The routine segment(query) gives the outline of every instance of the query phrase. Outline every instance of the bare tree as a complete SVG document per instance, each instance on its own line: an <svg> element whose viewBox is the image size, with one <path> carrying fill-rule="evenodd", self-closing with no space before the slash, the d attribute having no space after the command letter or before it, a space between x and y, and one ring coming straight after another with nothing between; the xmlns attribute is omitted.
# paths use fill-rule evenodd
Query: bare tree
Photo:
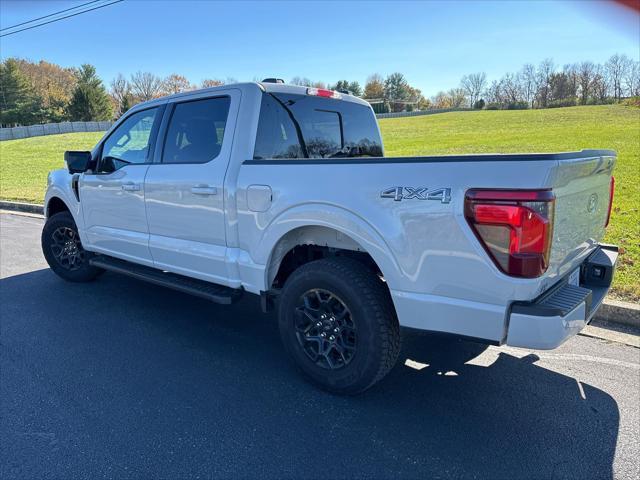
<svg viewBox="0 0 640 480"><path fill-rule="evenodd" d="M513 104L522 100L522 89L517 76L511 73L507 73L500 81L500 90L502 94L502 99L503 103L509 104Z"/></svg>
<svg viewBox="0 0 640 480"><path fill-rule="evenodd" d="M537 93L539 104L542 108L546 108L548 104L550 96L550 85L551 75L554 73L555 67L552 59L548 58L540 62L537 72Z"/></svg>
<svg viewBox="0 0 640 480"><path fill-rule="evenodd" d="M472 74L463 76L461 82L461 87L469 98L470 102L470 107L472 108L479 98L486 85L486 74L482 72Z"/></svg>
<svg viewBox="0 0 640 480"><path fill-rule="evenodd" d="M224 81L219 79L204 79L201 84L201 88L207 88L219 86L224 85Z"/></svg>
<svg viewBox="0 0 640 480"><path fill-rule="evenodd" d="M591 87L592 94L597 103L604 103L607 97L608 91L608 86L606 78L606 74L605 69L600 65L596 65L592 82Z"/></svg>
<svg viewBox="0 0 640 480"><path fill-rule="evenodd" d="M488 103L498 104L502 102L501 83L495 80L489 85L489 86L486 92Z"/></svg>
<svg viewBox="0 0 640 480"><path fill-rule="evenodd" d="M461 87L456 89L451 89L447 92L441 91L431 98L430 103L434 108L439 109L457 108L461 107L464 103L466 99L466 92Z"/></svg>
<svg viewBox="0 0 640 480"><path fill-rule="evenodd" d="M578 94L578 76L579 64L567 64L563 66L563 73L566 77L567 83L567 91L568 97L576 98Z"/></svg>
<svg viewBox="0 0 640 480"><path fill-rule="evenodd" d="M432 103L433 108L438 109L448 108L448 99L447 95L444 91L440 91L430 99L431 105Z"/></svg>
<svg viewBox="0 0 640 480"><path fill-rule="evenodd" d="M174 73L165 78L163 82L162 88L166 94L174 94L190 90L194 88L188 80L187 78L181 75Z"/></svg>
<svg viewBox="0 0 640 480"><path fill-rule="evenodd" d="M131 76L131 81L130 81L132 93L141 101L146 101L160 96L162 92L162 82L160 78L149 72L137 72Z"/></svg>
<svg viewBox="0 0 640 480"><path fill-rule="evenodd" d="M640 61L636 61L630 60L627 70L624 76L624 81L628 96L635 97L640 96Z"/></svg>
<svg viewBox="0 0 640 480"><path fill-rule="evenodd" d="M535 96L538 88L536 70L534 64L525 64L522 69L519 75L520 79L520 83L522 87L522 93L525 101L529 104L531 108L534 108Z"/></svg>
<svg viewBox="0 0 640 480"><path fill-rule="evenodd" d="M448 90L447 94L450 98L450 102L451 108L458 108L462 107L465 102L466 98L466 93L464 89L460 88L456 88Z"/></svg>
<svg viewBox="0 0 640 480"><path fill-rule="evenodd" d="M131 88L128 82L123 75L119 73L117 77L112 80L110 87L110 92L111 96L115 103L117 108L117 112L120 114L124 113L123 109L123 105L129 103L125 100L131 96Z"/></svg>
<svg viewBox="0 0 640 480"><path fill-rule="evenodd" d="M595 66L592 62L587 61L581 63L578 68L578 82L580 94L580 103L585 106L588 102L592 92L593 83L596 71Z"/></svg>
<svg viewBox="0 0 640 480"><path fill-rule="evenodd" d="M311 87L311 85L312 87L314 82L310 79L305 77L300 77L296 76L291 79L290 84L295 85Z"/></svg>
<svg viewBox="0 0 640 480"><path fill-rule="evenodd" d="M615 100L619 101L622 95L622 80L625 76L629 65L629 59L624 55L615 54L606 62L605 67L606 71L613 93Z"/></svg>

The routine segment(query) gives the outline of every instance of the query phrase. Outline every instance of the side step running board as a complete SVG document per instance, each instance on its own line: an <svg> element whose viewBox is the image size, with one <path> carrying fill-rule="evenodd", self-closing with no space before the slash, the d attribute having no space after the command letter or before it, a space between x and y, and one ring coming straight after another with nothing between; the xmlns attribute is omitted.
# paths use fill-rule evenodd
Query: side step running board
<svg viewBox="0 0 640 480"><path fill-rule="evenodd" d="M206 299L221 304L231 304L240 299L243 293L243 289L236 289L172 273L107 256L100 255L90 259L90 265L110 271L122 274L158 285L176 290Z"/></svg>

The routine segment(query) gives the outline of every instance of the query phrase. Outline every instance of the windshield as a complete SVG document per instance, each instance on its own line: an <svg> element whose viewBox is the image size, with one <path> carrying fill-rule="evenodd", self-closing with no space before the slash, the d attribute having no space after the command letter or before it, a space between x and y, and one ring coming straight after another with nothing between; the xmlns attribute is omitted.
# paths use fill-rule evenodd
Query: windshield
<svg viewBox="0 0 640 480"><path fill-rule="evenodd" d="M350 102L305 95L263 93L262 103L254 153L254 159L320 158L351 157L375 157L382 156L382 143L373 111L367 106Z"/></svg>

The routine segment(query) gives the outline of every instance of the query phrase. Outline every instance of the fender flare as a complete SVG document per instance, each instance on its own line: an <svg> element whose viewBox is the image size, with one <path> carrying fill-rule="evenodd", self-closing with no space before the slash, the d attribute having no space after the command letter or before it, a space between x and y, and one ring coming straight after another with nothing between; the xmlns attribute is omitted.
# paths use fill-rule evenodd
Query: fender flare
<svg viewBox="0 0 640 480"><path fill-rule="evenodd" d="M398 282L401 270L396 259L384 238L374 227L361 217L350 211L332 204L316 203L309 203L293 207L282 212L275 217L263 231L263 235L252 253L252 257L256 263L264 265L264 288L269 289L269 267L276 248L286 235L297 229L305 227L324 227L341 233L359 245L363 251L369 254L376 263L390 287Z"/></svg>
<svg viewBox="0 0 640 480"><path fill-rule="evenodd" d="M44 206L44 213L45 217L49 218L49 207L51 202L55 199L60 200L67 208L74 218L77 224L77 218L76 218L79 213L79 208L73 203L77 204L79 202L71 202L68 197L65 191L60 188L56 186L53 186L48 189L45 199Z"/></svg>
<svg viewBox="0 0 640 480"><path fill-rule="evenodd" d="M64 203L71 214L78 229L81 241L85 246L88 242L85 234L84 221L82 214L80 203L76 198L71 187L70 176L66 171L58 170L50 173L48 181L49 182L44 201L44 212L45 218L48 218L48 210L50 202L53 198L57 198ZM66 178L61 178L63 176Z"/></svg>

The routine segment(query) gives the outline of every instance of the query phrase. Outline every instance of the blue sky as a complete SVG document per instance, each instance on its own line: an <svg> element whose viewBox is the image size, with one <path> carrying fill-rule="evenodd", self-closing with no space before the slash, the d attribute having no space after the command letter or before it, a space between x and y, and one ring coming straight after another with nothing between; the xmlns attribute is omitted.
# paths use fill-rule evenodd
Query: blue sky
<svg viewBox="0 0 640 480"><path fill-rule="evenodd" d="M0 55L24 57L35 61L43 59L69 67L91 62L107 85L119 72L128 75L142 69L163 76L177 71L196 83L205 78L234 78L242 80L275 76L288 80L297 75L331 83L343 78L364 82L368 75L375 72L385 75L399 70L427 96L458 85L461 75L485 70L490 80L520 68L526 62L537 63L549 56L558 64L587 60L602 62L615 52L639 59L640 21L638 15L610 4L596 2L532 1L312 2L228 2L127 0L109 7L0 39ZM0 27L5 27L88 1L22 1L0 0Z"/></svg>

